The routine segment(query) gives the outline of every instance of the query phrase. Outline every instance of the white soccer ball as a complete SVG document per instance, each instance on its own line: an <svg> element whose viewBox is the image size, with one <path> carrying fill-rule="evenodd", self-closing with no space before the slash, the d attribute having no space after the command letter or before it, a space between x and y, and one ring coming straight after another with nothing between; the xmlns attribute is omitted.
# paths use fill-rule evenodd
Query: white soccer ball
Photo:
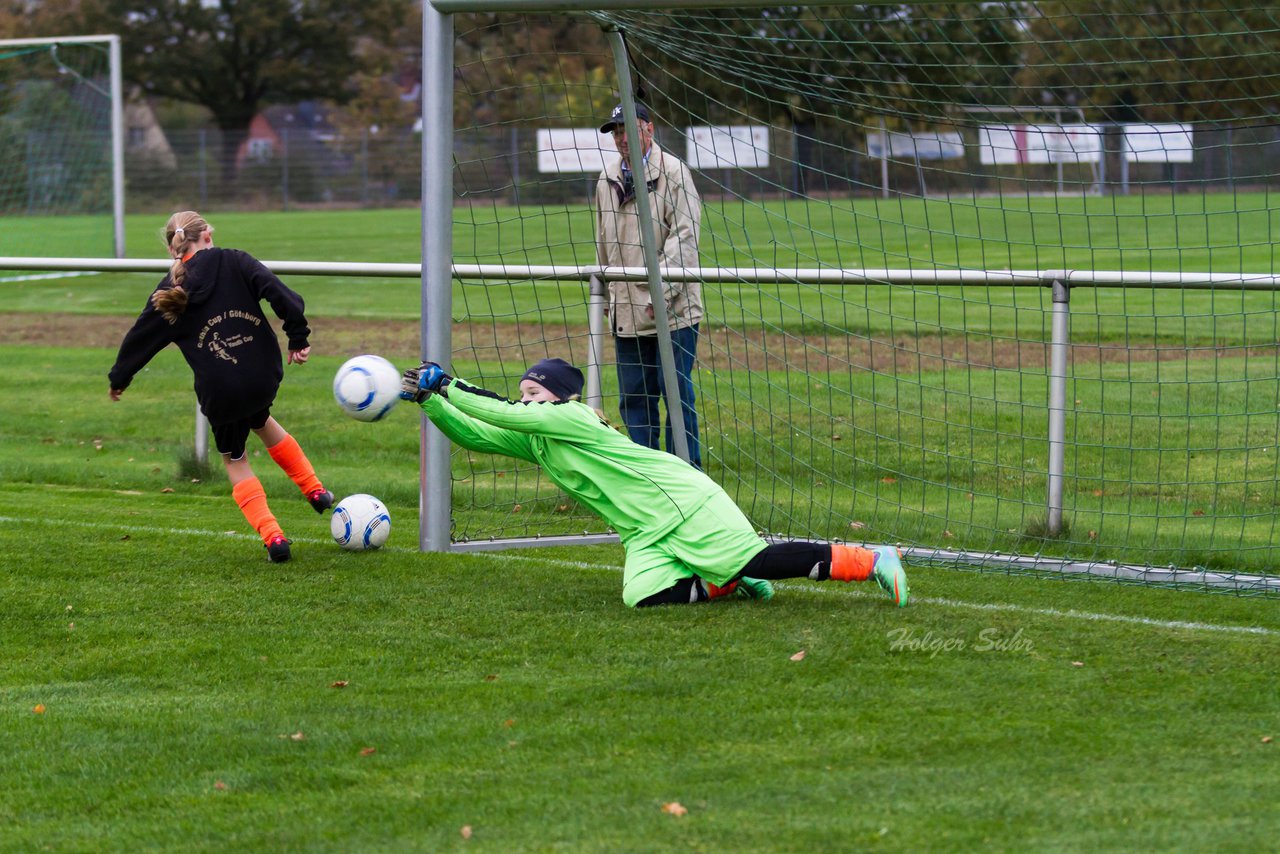
<svg viewBox="0 0 1280 854"><path fill-rule="evenodd" d="M387 541L391 524L387 509L379 500L369 494L353 494L341 500L334 506L331 518L331 532L335 541L345 549L355 551L377 549Z"/></svg>
<svg viewBox="0 0 1280 854"><path fill-rule="evenodd" d="M374 355L361 355L349 359L338 370L333 381L333 391L335 399L346 414L355 419L366 422L379 421L398 401L402 376L392 363L382 357Z"/></svg>

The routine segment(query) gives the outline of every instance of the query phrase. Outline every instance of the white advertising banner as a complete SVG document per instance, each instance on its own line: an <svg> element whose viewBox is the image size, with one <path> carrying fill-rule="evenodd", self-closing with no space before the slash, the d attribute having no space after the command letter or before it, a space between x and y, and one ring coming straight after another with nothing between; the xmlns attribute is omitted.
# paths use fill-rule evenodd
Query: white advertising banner
<svg viewBox="0 0 1280 854"><path fill-rule="evenodd" d="M766 168L769 163L769 134L767 126L693 126L686 128L686 162L691 168L706 169L749 168Z"/></svg>
<svg viewBox="0 0 1280 854"><path fill-rule="evenodd" d="M1189 163L1193 161L1192 126L1184 124L1160 124L1156 125L1125 125L1124 130L1124 148L1126 161L1133 162Z"/></svg>
<svg viewBox="0 0 1280 854"><path fill-rule="evenodd" d="M980 162L986 165L1021 164L1096 163L1102 159L1103 140L1101 128L1090 125L1017 125L987 125L979 128L979 146Z"/></svg>
<svg viewBox="0 0 1280 854"><path fill-rule="evenodd" d="M577 172L597 174L603 170L606 158L617 158L617 151L609 135L599 133L598 128L572 128L538 129L537 136L538 169L540 173L573 173Z"/></svg>
<svg viewBox="0 0 1280 854"><path fill-rule="evenodd" d="M887 135L888 139L887 149L885 142L885 134L878 132L872 132L867 135L867 151L869 156L875 158L884 158L928 160L940 160L962 158L965 153L963 138L959 132L948 131L940 132L922 132L910 133L889 131Z"/></svg>

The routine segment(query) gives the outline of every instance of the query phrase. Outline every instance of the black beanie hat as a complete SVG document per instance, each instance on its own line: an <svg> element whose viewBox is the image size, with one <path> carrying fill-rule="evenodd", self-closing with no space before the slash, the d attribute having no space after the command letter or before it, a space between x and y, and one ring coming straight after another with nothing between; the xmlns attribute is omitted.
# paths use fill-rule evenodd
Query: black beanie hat
<svg viewBox="0 0 1280 854"><path fill-rule="evenodd" d="M523 380L532 380L553 393L562 400L581 394L584 384L584 377L581 371L563 359L557 358L542 359L529 368L521 378Z"/></svg>

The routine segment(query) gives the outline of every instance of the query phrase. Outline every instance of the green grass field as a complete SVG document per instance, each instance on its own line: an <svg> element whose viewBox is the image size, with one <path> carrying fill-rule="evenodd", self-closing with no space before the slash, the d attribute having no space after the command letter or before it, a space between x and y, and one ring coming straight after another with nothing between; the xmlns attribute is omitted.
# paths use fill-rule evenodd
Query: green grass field
<svg viewBox="0 0 1280 854"><path fill-rule="evenodd" d="M327 541L326 525L275 476L267 485L296 543L293 563L269 566L221 487L125 490L5 484L1 630L0 727L6 746L0 789L5 850L657 851L984 850L1266 850L1280 827L1269 801L1278 755L1274 661L1280 653L1280 626L1272 601L924 569L913 572L914 605L900 611L863 588L790 582L773 601L634 612L620 604L619 554L611 547L449 557L414 551L412 505L395 501L393 543L381 553L346 554ZM689 810L680 817L662 811L673 802Z"/></svg>
<svg viewBox="0 0 1280 854"><path fill-rule="evenodd" d="M1273 273L1280 265L1280 196L1267 193L1079 198L997 198L953 202L914 199L706 204L701 255L707 265L744 266L1030 270L1056 269ZM729 325L764 324L789 329L820 328L875 335L981 332L1008 339L1047 338L1048 293L1038 287L827 287L726 285L706 287L709 316ZM1074 298L1077 313L1100 320L1076 331L1086 341L1115 342L1159 338L1190 323L1190 343L1212 345L1222 340L1264 344L1278 340L1275 296L1264 292L1185 292L1080 288ZM267 260L415 262L420 258L420 214L414 209L337 212L210 214L219 244L244 248ZM480 205L455 212L455 260L459 263L594 264L592 218L585 206L554 211ZM100 314L137 313L152 277L133 274L5 283L8 310ZM563 320L566 307L585 303L585 284L504 282L455 286L454 317L480 313L501 323ZM319 311L333 316L414 319L420 311L419 285L413 280L308 277L295 283ZM0 244L0 254L23 255L109 254L106 245L89 252L110 226L98 219L8 217ZM165 257L157 235L166 217L133 215L127 219L128 257Z"/></svg>
<svg viewBox="0 0 1280 854"><path fill-rule="evenodd" d="M385 499L394 521L388 549L348 554L263 452L253 462L294 545L295 561L276 567L248 531L220 471L194 479L182 459L191 442L190 374L176 351L163 353L115 405L107 400L105 374L115 350L76 339L85 323L129 325L154 277L102 276L3 283L10 318L50 324L39 344L0 343L11 389L0 432L0 737L0 851L426 851L1269 850L1280 832L1273 794L1280 753L1280 699L1273 673L1280 646L1276 600L913 566L913 606L897 610L867 587L787 582L774 600L635 612L622 606L618 546L444 555L417 552L418 420L407 406L372 426L342 419L328 394L333 370L364 333L341 332L350 317L388 323L417 318L416 282L296 279L319 329L336 333L308 365L290 369L275 410L339 494L365 490ZM769 477L822 479L797 462L838 429L845 439L823 464L855 485L816 489L821 502L852 507L870 532L906 531L950 544L1027 549L1013 523L1042 487L1033 474L1045 438L1020 401L1042 396L1043 368L978 369L949 363L892 376L832 372L817 389L765 370L706 411L711 429L740 430L761 400L813 398L794 431L719 439L712 471L748 506ZM1276 358L1238 350L1205 362L1079 364L1072 452L1101 478L1078 485L1073 547L1131 547L1153 556L1224 539L1236 545L1202 557L1273 573L1274 545ZM1028 215L896 203L900 221L959 219L948 242L962 265L997 256L1004 266L1056 266L1032 224L1063 227L1072 265L1104 258L1102 233L1156 247L1183 240L1188 255L1147 254L1174 269L1230 269L1225 248L1237 230L1237 269L1273 268L1269 197L1255 196L1213 215L1146 198L1146 221L1123 201L1030 199ZM1048 299L1040 291L863 289L841 298L779 287L765 299L727 288L718 306L808 336L818 326L905 334L975 324L1022 341L1040 334ZM1276 340L1270 295L1079 292L1087 337L1101 341ZM220 241L270 259L415 260L417 211L212 216ZM548 531L590 525L522 470L458 458L456 490L490 497L468 525ZM863 202L813 232L788 256L856 266L906 266L927 251L886 207ZM458 211L502 222L473 244L511 260L580 260L581 213L537 221L525 212ZM454 310L488 318L559 318L583 301L581 286L459 287ZM130 254L153 256L161 217L130 219ZM709 213L751 219L752 246L765 247L778 210ZM1172 474L1187 486L1175 501L1143 473ZM1226 484L1244 484L1242 508L1228 508ZM4 223L13 233L73 220ZM503 378L507 369L478 357L475 369ZM728 254L729 224L709 225ZM1219 505L1232 516L1195 516L1195 508ZM853 244L880 253L849 264ZM846 414L830 408L846 395L860 406ZM791 443L791 460L762 452Z"/></svg>

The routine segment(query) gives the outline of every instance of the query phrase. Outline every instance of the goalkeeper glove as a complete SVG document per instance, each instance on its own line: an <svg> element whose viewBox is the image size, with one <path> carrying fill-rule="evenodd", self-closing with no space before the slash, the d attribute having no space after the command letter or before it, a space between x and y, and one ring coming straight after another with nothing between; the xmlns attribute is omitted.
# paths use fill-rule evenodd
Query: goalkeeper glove
<svg viewBox="0 0 1280 854"><path fill-rule="evenodd" d="M399 395L401 399L413 401L420 404L429 394L440 391L444 384L452 379L439 365L433 362L424 362L418 368L405 371L402 376L401 390Z"/></svg>

